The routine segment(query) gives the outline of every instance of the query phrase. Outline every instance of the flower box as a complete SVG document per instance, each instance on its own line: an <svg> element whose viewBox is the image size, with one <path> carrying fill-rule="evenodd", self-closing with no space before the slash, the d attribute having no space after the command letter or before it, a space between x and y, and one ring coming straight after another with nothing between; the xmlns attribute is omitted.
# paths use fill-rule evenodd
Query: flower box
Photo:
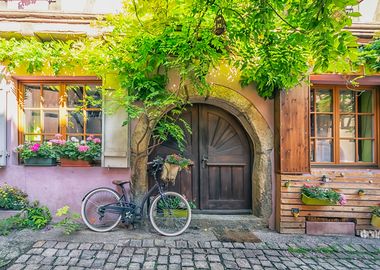
<svg viewBox="0 0 380 270"><path fill-rule="evenodd" d="M34 158L30 158L24 159L24 165L27 166L56 166L57 164L57 162L55 158L46 158L32 157Z"/></svg>
<svg viewBox="0 0 380 270"><path fill-rule="evenodd" d="M376 215L372 215L371 221L371 225L375 227L380 228L380 217Z"/></svg>
<svg viewBox="0 0 380 270"><path fill-rule="evenodd" d="M185 219L188 215L188 211L185 209L163 209L164 215L165 217L169 216L178 217L185 217Z"/></svg>
<svg viewBox="0 0 380 270"><path fill-rule="evenodd" d="M61 158L60 161L61 167L91 167L91 165L89 161L85 160L74 160L63 158Z"/></svg>
<svg viewBox="0 0 380 270"><path fill-rule="evenodd" d="M311 198L302 193L301 195L301 199L304 204L307 205L318 205L322 206L337 205L333 203L330 200L324 199Z"/></svg>

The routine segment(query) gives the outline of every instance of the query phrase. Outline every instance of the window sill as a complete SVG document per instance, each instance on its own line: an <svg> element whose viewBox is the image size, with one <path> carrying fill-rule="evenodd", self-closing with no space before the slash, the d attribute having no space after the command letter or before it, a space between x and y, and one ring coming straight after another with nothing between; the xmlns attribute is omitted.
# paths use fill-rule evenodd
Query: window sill
<svg viewBox="0 0 380 270"><path fill-rule="evenodd" d="M339 168L346 169L377 169L380 167L376 164L311 164L311 169L315 168L319 169L320 168L328 168L335 169Z"/></svg>

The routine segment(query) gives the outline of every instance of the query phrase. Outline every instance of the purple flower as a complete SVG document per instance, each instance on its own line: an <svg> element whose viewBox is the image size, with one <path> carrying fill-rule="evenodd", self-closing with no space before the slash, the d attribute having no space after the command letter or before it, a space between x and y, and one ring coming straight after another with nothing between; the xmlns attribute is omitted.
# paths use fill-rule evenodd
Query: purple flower
<svg viewBox="0 0 380 270"><path fill-rule="evenodd" d="M79 145L78 147L78 151L81 152L87 152L89 150L89 146L85 145Z"/></svg>
<svg viewBox="0 0 380 270"><path fill-rule="evenodd" d="M340 194L339 203L341 205L345 205L347 203L347 199L345 195L344 194Z"/></svg>
<svg viewBox="0 0 380 270"><path fill-rule="evenodd" d="M36 143L34 145L30 147L30 150L34 152L37 152L39 150L40 146L40 144Z"/></svg>
<svg viewBox="0 0 380 270"><path fill-rule="evenodd" d="M93 141L96 145L97 144L101 143L101 139L99 138L94 138Z"/></svg>
<svg viewBox="0 0 380 270"><path fill-rule="evenodd" d="M54 144L61 145L65 144L67 142L65 140L59 139L53 139L48 142L50 142Z"/></svg>

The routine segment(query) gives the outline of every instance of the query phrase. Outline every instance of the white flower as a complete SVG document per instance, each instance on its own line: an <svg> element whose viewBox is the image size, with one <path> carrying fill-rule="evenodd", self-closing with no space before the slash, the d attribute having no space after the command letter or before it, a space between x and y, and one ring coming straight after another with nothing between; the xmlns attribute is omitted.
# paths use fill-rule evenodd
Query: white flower
<svg viewBox="0 0 380 270"><path fill-rule="evenodd" d="M80 140L75 137L71 137L70 141L71 140L73 142L78 143L79 141Z"/></svg>
<svg viewBox="0 0 380 270"><path fill-rule="evenodd" d="M85 140L81 140L80 143L81 145L85 145L86 143L86 141Z"/></svg>

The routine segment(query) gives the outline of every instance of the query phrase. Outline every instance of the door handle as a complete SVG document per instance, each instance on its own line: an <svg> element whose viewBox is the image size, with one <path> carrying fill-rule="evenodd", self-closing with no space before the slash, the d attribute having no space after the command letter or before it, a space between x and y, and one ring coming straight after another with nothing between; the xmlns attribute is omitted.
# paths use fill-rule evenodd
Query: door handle
<svg viewBox="0 0 380 270"><path fill-rule="evenodd" d="M202 168L206 168L207 162L208 162L208 158L205 154L204 156L203 154L201 162L202 164Z"/></svg>

